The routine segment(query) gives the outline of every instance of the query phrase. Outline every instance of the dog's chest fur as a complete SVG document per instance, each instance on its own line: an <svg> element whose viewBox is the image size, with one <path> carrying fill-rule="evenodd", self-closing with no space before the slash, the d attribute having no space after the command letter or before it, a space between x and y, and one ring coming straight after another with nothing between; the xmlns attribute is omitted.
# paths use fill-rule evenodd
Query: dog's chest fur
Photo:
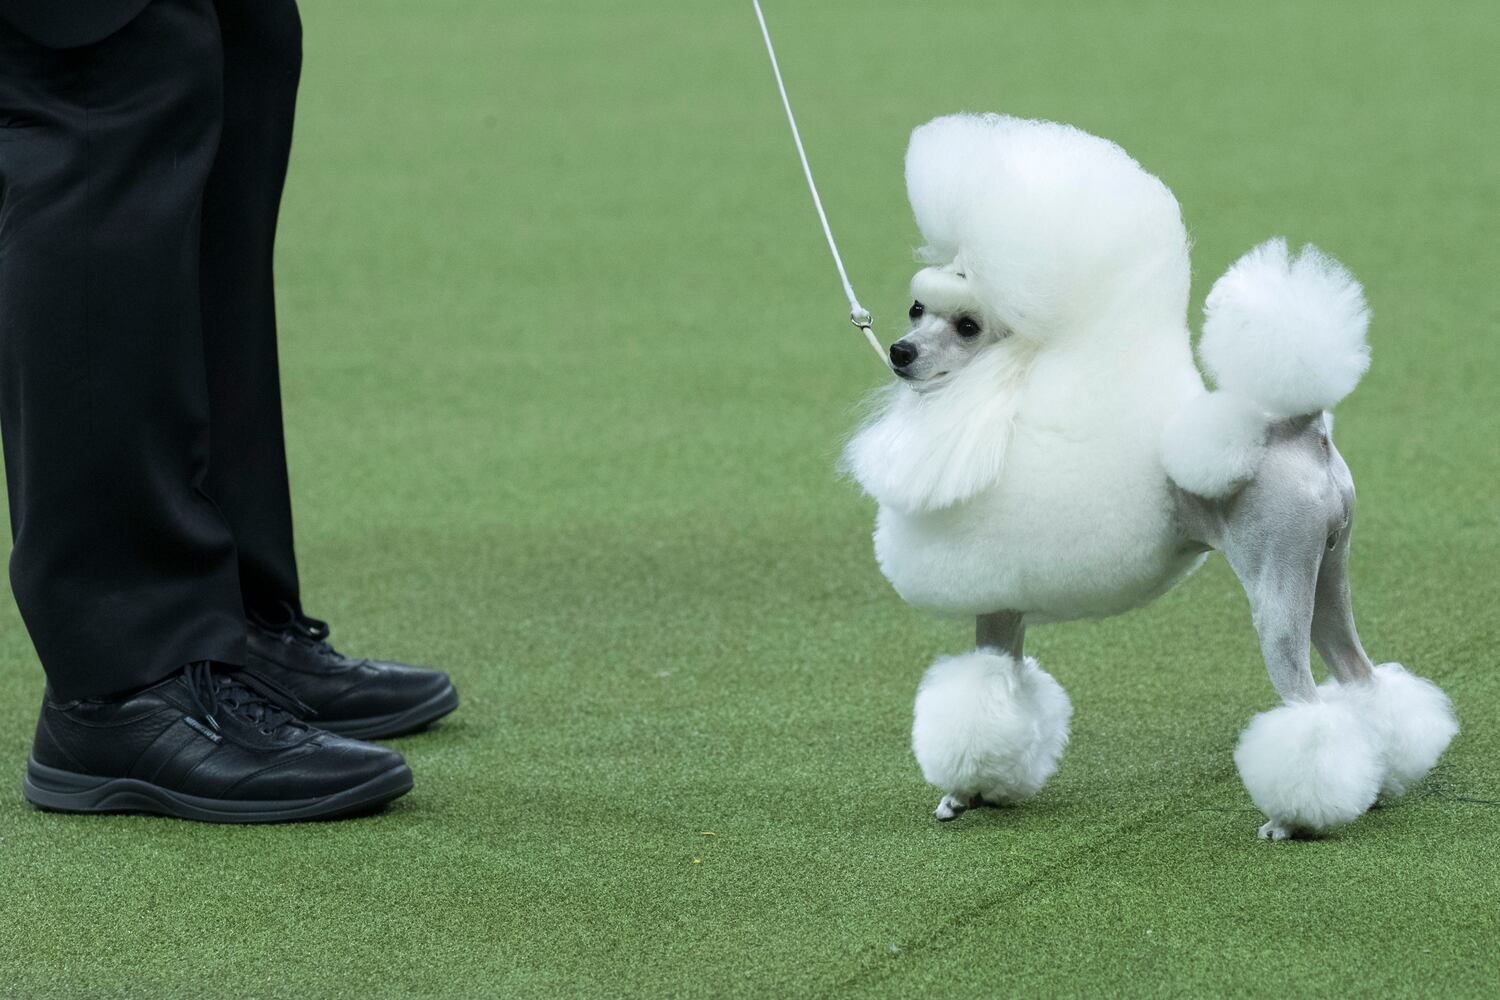
<svg viewBox="0 0 1500 1000"><path fill-rule="evenodd" d="M875 532L876 555L884 574L907 602L942 613L980 614L1003 610L1026 612L1028 621L1050 621L1115 614L1143 604L1163 592L1202 560L1183 541L1170 488L1159 458L1161 427L1186 395L1202 388L1188 352L1186 330L1179 335L1142 338L1105 355L1051 349L1030 362L1011 410L975 407L979 418L998 422L971 446L972 458L949 447L946 460L1001 471L955 502L923 501L918 490L881 490L883 476L861 474L875 459L869 442L851 444L850 465L862 484L881 501ZM880 420L901 419L894 406Z"/></svg>

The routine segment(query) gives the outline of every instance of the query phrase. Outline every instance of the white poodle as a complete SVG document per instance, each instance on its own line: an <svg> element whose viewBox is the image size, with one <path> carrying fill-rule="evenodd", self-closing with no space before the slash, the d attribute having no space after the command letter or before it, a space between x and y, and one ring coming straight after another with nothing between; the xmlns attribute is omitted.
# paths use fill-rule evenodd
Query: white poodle
<svg viewBox="0 0 1500 1000"><path fill-rule="evenodd" d="M1330 830L1365 813L1380 793L1398 794L1429 771L1458 729L1447 697L1397 664L1372 665L1355 631L1345 573L1355 494L1349 471L1331 440L1331 409L1356 386L1368 365L1367 310L1359 284L1340 265L1310 246L1294 254L1278 239L1252 250L1219 279L1208 298L1199 355L1218 388L1207 392L1190 351L1188 239L1174 195L1116 145L1068 126L999 116L954 115L916 128L905 160L908 190L929 265L913 277L912 329L889 349L898 378L845 450L845 468L879 504L874 540L879 567L904 599L920 608L977 618L977 650L933 663L916 696L913 747L925 778L945 793L935 813L946 820L977 804L1014 802L1036 793L1054 771L1067 740L1071 706L1060 685L1021 650L1025 625L1117 614L1147 604L1197 568L1211 550L1223 551L1249 596L1267 668L1283 705L1254 717L1234 756L1252 800L1269 818L1259 834L1272 839ZM1335 679L1318 687L1308 659L1315 644Z"/></svg>

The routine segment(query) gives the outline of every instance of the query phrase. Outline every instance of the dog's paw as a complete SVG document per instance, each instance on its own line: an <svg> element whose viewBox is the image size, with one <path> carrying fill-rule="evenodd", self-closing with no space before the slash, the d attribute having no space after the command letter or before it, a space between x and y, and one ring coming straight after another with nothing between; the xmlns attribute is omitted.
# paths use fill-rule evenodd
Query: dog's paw
<svg viewBox="0 0 1500 1000"><path fill-rule="evenodd" d="M955 819L970 807L970 803L964 799L953 795L945 795L934 811L934 815L939 821L946 822Z"/></svg>
<svg viewBox="0 0 1500 1000"><path fill-rule="evenodd" d="M1054 771L1067 740L1071 705L1062 687L1031 658L1021 660L993 649L980 649L965 655L939 658L923 677L913 708L912 748L924 778L934 787L949 793L950 807L973 808L978 789L992 802L1018 803L1039 791Z"/></svg>
<svg viewBox="0 0 1500 1000"><path fill-rule="evenodd" d="M1259 828L1258 837L1263 840L1280 841L1292 839L1297 835L1297 831L1292 827L1271 819Z"/></svg>
<svg viewBox="0 0 1500 1000"><path fill-rule="evenodd" d="M1233 758L1253 802L1272 821L1261 833L1270 839L1277 826L1290 833L1319 834L1355 821L1375 801L1381 785L1382 758L1370 731L1353 708L1342 699L1288 703L1254 717L1241 736Z"/></svg>

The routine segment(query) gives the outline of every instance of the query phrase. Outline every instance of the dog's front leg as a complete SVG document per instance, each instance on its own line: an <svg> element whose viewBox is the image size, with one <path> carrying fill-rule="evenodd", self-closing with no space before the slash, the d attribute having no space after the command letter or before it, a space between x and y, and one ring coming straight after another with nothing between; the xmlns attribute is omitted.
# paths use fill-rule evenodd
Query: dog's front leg
<svg viewBox="0 0 1500 1000"><path fill-rule="evenodd" d="M940 821L946 822L955 819L970 808L976 808L984 804L982 797L977 795L966 797L962 797L947 793L940 801L934 812L934 816Z"/></svg>
<svg viewBox="0 0 1500 1000"><path fill-rule="evenodd" d="M1024 616L1021 612L1003 611L976 616L976 648L990 648L1009 653L1014 659L1021 660L1023 653L1024 631Z"/></svg>
<svg viewBox="0 0 1500 1000"><path fill-rule="evenodd" d="M913 750L927 780L945 792L933 815L946 822L977 806L1011 804L1036 794L1054 771L1068 737L1071 704L1061 686L1034 662L1022 656L1023 615L1015 611L980 615L976 624L976 649L973 653L938 659L924 676L914 708Z"/></svg>

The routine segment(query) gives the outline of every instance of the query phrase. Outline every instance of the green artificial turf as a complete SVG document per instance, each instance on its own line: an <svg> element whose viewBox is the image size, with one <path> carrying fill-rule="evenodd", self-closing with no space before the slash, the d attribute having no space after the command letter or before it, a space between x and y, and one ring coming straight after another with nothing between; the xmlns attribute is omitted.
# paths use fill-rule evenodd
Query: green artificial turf
<svg viewBox="0 0 1500 1000"><path fill-rule="evenodd" d="M1401 661L1449 691L1465 728L1433 775L1407 796L1323 841L1268 845L1230 758L1240 728L1273 702L1239 586L1219 559L1158 603L1124 618L1033 630L1030 647L1073 695L1075 738L1053 783L1032 803L939 826L907 745L911 696L928 661L972 644L969 624L930 619L899 602L870 555L871 505L832 470L859 400L882 376L851 327L788 138L749 2L522 3L517 0L308 0L302 104L279 249L285 400L306 600L348 650L442 664L456 675L464 707L438 730L399 742L417 772L417 789L380 816L347 823L234 829L139 817L80 818L34 813L18 794L43 678L7 594L0 618L0 995L690 997L986 995L1493 996L1500 969L1500 813L1497 361L1497 17L1489 4L768 2L784 68L852 276L887 340L900 328L916 236L904 199L901 158L912 125L960 108L1055 118L1116 139L1176 191L1195 240L1195 303L1234 257L1271 234L1318 242L1365 281L1373 308L1374 368L1338 414L1338 440L1361 490L1352 568L1357 615L1372 656Z"/></svg>

